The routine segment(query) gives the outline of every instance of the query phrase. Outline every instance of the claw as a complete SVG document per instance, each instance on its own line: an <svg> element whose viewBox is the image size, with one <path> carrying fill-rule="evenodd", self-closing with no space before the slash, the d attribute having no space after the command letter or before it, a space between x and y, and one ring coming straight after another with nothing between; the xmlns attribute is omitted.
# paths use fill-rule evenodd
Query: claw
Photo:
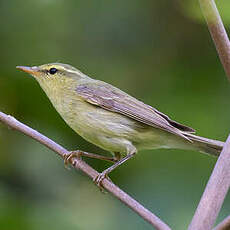
<svg viewBox="0 0 230 230"><path fill-rule="evenodd" d="M71 166L73 163L73 158L79 158L81 157L81 153L78 149L77 151L71 151L63 155L65 156L63 156L65 168L69 169L68 165L70 164Z"/></svg>
<svg viewBox="0 0 230 230"><path fill-rule="evenodd" d="M103 172L101 173L97 176L95 177L93 181L94 181L94 182L99 188L102 193L106 193L106 192L103 187L102 182L105 178L110 180L110 179L107 175L107 174Z"/></svg>

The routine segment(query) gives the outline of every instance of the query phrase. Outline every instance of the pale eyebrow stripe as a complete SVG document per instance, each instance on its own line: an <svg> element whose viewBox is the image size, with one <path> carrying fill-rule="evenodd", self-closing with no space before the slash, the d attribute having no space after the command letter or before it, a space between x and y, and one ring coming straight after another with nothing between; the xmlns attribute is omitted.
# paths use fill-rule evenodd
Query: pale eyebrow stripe
<svg viewBox="0 0 230 230"><path fill-rule="evenodd" d="M64 68L65 71L71 73L84 74L78 70L72 70L66 69Z"/></svg>

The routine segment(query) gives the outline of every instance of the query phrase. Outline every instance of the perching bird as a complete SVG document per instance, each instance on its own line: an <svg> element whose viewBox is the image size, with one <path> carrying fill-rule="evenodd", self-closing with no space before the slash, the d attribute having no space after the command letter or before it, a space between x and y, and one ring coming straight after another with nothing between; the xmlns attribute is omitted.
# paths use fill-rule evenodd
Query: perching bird
<svg viewBox="0 0 230 230"><path fill-rule="evenodd" d="M32 75L38 82L47 95L53 105L68 125L81 136L88 141L112 153L114 158L93 154L87 156L105 160L110 160L116 162L110 167L102 172L95 180L99 186L104 177L114 169L135 155L140 149L172 148L193 150L218 156L223 147L223 142L200 137L193 134L195 131L191 128L172 120L166 115L160 112L156 109L140 101L117 88L105 82L93 79L89 77L70 65L58 63L53 63L32 67L18 66L17 68ZM67 158L68 161L74 155L71 151ZM84 153L77 152L83 155Z"/></svg>

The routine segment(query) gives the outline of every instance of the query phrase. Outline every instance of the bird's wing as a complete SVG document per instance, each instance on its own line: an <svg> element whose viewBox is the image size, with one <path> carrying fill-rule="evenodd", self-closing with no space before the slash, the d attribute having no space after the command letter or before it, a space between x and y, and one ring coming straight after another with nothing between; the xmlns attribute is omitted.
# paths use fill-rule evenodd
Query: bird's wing
<svg viewBox="0 0 230 230"><path fill-rule="evenodd" d="M150 126L161 129L182 137L189 140L183 133L192 133L196 131L191 128L183 125L172 120L166 115L160 112L151 106L147 105L113 86L104 82L99 81L95 81L95 82L78 85L76 89L77 94L81 97L87 102L113 112L119 113L135 120L143 123Z"/></svg>

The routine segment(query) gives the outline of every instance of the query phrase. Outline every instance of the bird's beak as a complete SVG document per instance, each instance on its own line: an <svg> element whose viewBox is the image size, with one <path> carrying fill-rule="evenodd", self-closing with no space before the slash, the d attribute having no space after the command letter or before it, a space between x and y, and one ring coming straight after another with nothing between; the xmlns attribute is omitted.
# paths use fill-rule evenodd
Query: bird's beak
<svg viewBox="0 0 230 230"><path fill-rule="evenodd" d="M40 74L38 67L34 66L35 67L20 66L16 66L16 68L32 75L33 76L39 76Z"/></svg>

